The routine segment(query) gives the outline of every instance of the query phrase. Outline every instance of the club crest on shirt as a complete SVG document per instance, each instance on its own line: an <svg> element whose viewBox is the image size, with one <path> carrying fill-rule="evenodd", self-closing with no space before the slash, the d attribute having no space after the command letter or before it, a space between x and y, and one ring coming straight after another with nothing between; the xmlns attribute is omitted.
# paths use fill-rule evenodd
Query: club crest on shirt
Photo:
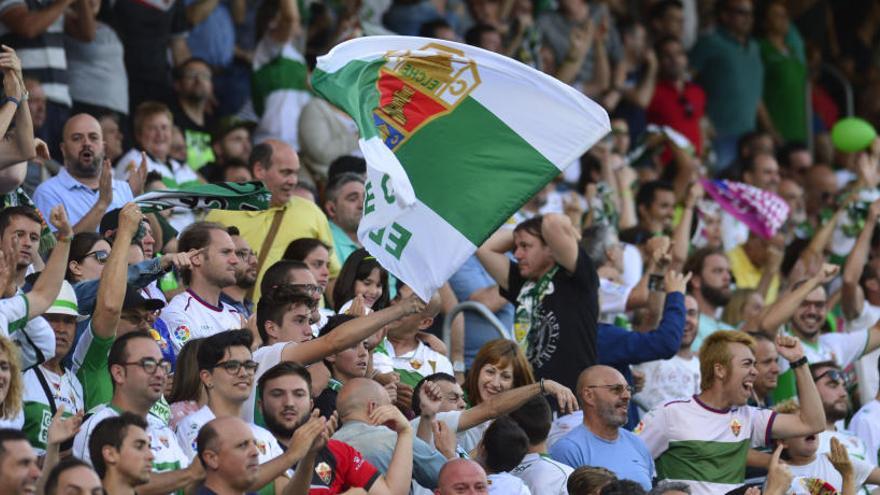
<svg viewBox="0 0 880 495"><path fill-rule="evenodd" d="M187 341L190 337L190 332L189 328L185 325L179 325L174 331L174 335L176 339L182 342Z"/></svg>
<svg viewBox="0 0 880 495"><path fill-rule="evenodd" d="M256 444L257 447L260 452L261 455L265 455L267 451L267 445L265 442L261 441L257 441Z"/></svg>
<svg viewBox="0 0 880 495"><path fill-rule="evenodd" d="M422 364L422 362L416 359L412 359L410 362L410 365L413 369L418 370L421 368Z"/></svg>
<svg viewBox="0 0 880 495"><path fill-rule="evenodd" d="M734 436L739 436L742 426L740 422L736 419L733 419L730 424L730 428Z"/></svg>
<svg viewBox="0 0 880 495"><path fill-rule="evenodd" d="M332 470L329 465L325 462L321 462L315 467L315 471L318 476L324 483L329 485L332 479Z"/></svg>

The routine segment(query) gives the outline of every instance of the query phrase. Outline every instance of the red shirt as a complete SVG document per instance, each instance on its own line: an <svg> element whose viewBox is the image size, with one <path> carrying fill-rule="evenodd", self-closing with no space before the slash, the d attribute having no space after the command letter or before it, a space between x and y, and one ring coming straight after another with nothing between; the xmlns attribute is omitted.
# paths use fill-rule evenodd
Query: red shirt
<svg viewBox="0 0 880 495"><path fill-rule="evenodd" d="M683 90L680 94L672 81L659 80L656 85L654 95L647 109L647 122L655 124L669 126L687 137L693 144L698 156L702 151L702 143L700 129L700 120L705 113L706 105L706 96L704 90L696 84L691 82L685 83Z"/></svg>
<svg viewBox="0 0 880 495"><path fill-rule="evenodd" d="M334 495L355 487L363 488L368 491L379 477L380 473L372 464L368 462L360 452L344 442L330 439L326 447L317 454L313 471L309 495Z"/></svg>

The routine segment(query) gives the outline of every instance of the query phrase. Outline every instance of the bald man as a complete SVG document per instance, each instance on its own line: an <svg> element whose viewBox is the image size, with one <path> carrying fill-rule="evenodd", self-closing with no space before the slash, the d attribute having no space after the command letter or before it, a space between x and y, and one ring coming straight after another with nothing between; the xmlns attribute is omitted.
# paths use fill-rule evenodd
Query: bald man
<svg viewBox="0 0 880 495"><path fill-rule="evenodd" d="M333 436L334 439L347 443L363 454L366 459L384 474L398 470L400 463L412 462L412 478L423 487L430 489L437 489L440 470L446 461L445 457L424 441L414 436L411 426L401 412L393 406L385 389L377 382L364 378L357 378L346 381L337 398L337 410L342 426Z"/></svg>
<svg viewBox="0 0 880 495"><path fill-rule="evenodd" d="M379 373L398 372L401 383L414 388L423 378L439 372L454 375L452 364L447 356L433 350L417 338L418 333L431 327L441 308L440 296L435 293L423 311L395 321L386 326L388 331L384 345L377 347L373 357L373 366ZM399 303L414 294L409 286L401 285L392 305Z"/></svg>
<svg viewBox="0 0 880 495"><path fill-rule="evenodd" d="M51 208L58 204L64 205L75 232L97 231L101 219L107 211L120 208L133 199L132 190L126 181L112 180L110 166L104 172L105 145L101 127L98 121L88 114L77 114L70 118L64 126L61 146L64 165L58 175L42 183L35 191L34 202L44 217L48 219Z"/></svg>
<svg viewBox="0 0 880 495"><path fill-rule="evenodd" d="M231 416L212 420L202 427L196 439L198 455L205 469L205 481L198 495L221 494L229 494L244 495L257 479L259 470L258 449L252 430L243 420Z"/></svg>
<svg viewBox="0 0 880 495"><path fill-rule="evenodd" d="M605 467L621 479L630 479L642 485L646 491L651 489L651 481L654 475L654 466L652 456L641 439L631 432L622 428L627 422L628 408L632 390L621 373L609 366L597 365L586 369L579 375L577 386L577 396L583 411L583 423L575 428L551 447L549 452L552 458L574 468L584 466Z"/></svg>
<svg viewBox="0 0 880 495"><path fill-rule="evenodd" d="M450 461L441 469L439 477L439 486L434 492L435 495L467 495L488 493L488 485L487 476L484 470L477 462L467 459L455 459Z"/></svg>
<svg viewBox="0 0 880 495"><path fill-rule="evenodd" d="M205 220L238 227L242 238L255 249L259 249L261 262L258 267L258 278L252 300L259 300L262 279L266 270L281 258L289 243L300 238L316 238L331 248L329 262L330 276L335 279L341 266L333 249L333 238L327 218L315 203L294 195L300 169L300 161L295 151L286 142L270 139L256 145L252 150L248 161L255 179L262 181L271 194L270 208L260 211L232 211L212 210ZM268 251L264 253L266 239L278 219Z"/></svg>

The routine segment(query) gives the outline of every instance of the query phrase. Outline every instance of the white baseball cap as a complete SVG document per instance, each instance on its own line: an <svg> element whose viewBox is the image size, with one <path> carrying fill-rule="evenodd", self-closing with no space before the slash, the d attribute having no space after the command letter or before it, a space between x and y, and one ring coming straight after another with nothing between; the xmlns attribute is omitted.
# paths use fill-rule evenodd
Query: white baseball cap
<svg viewBox="0 0 880 495"><path fill-rule="evenodd" d="M84 321L90 317L79 314L77 297L72 285L65 280L62 285L58 296L49 309L45 311L45 314L56 314L73 316L77 317L77 321Z"/></svg>

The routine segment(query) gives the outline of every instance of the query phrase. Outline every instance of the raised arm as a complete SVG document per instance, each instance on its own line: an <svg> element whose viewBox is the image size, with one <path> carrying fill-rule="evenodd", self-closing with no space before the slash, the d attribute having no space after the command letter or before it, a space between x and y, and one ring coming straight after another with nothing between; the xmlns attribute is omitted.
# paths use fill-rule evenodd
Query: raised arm
<svg viewBox="0 0 880 495"><path fill-rule="evenodd" d="M794 289L782 295L771 305L765 308L762 314L758 330L774 338L779 327L790 320L799 306L813 290L830 281L838 273L839 267L826 263L819 272Z"/></svg>
<svg viewBox="0 0 880 495"><path fill-rule="evenodd" d="M374 425L387 425L397 433L397 439L388 468L383 478L378 479L371 489L369 494L388 493L395 495L403 495L409 493L413 474L413 433L411 425L401 411L393 405L385 405L374 410L370 417L370 423Z"/></svg>
<svg viewBox="0 0 880 495"><path fill-rule="evenodd" d="M498 284L501 289L507 290L508 286L508 279L511 262L505 254L514 248L513 233L511 229L503 228L496 232L479 247L476 254L480 262L486 270Z"/></svg>
<svg viewBox="0 0 880 495"><path fill-rule="evenodd" d="M25 3L8 8L3 14L0 14L0 22L14 34L27 39L32 39L46 32L51 25L63 14L65 10L74 0L56 0L43 9L29 9Z"/></svg>
<svg viewBox="0 0 880 495"><path fill-rule="evenodd" d="M34 158L36 154L32 120L27 103L22 100L25 87L21 70L21 63L15 51L4 44L0 53L0 67L3 73L3 84L5 95L20 99L18 106L11 102L6 103L0 110L0 136L5 135L10 125L14 120L15 128L12 142L0 141L0 169Z"/></svg>
<svg viewBox="0 0 880 495"><path fill-rule="evenodd" d="M32 290L26 296L28 300L28 320L42 314L52 305L59 294L64 277L73 233L68 221L63 205L55 205L50 214L50 221L58 230L57 243L52 252L44 269L38 278Z"/></svg>
<svg viewBox="0 0 880 495"><path fill-rule="evenodd" d="M292 361L306 365L317 362L330 355L344 350L376 333L388 323L413 314L419 313L424 310L426 304L414 295L382 310L374 312L369 315L356 318L341 325L333 331L321 337L294 345L287 345L282 352L282 361Z"/></svg>
<svg viewBox="0 0 880 495"><path fill-rule="evenodd" d="M703 188L700 182L693 182L688 189L687 195L679 224L674 228L672 243L673 245L672 256L673 269L681 269L687 258L690 245L691 233L695 211L698 203L703 197L705 193Z"/></svg>
<svg viewBox="0 0 880 495"><path fill-rule="evenodd" d="M113 200L112 175L112 169L110 160L105 158L102 164L99 178L98 197L94 204L82 218L77 223L73 228L75 233L86 232L93 232L97 231L102 219Z"/></svg>
<svg viewBox="0 0 880 495"><path fill-rule="evenodd" d="M119 225L110 255L105 265L101 275L95 307L91 325L95 336L101 338L110 338L115 336L122 309L127 283L127 267L128 250L143 218L139 207L133 203L128 203L122 209L119 216Z"/></svg>
<svg viewBox="0 0 880 495"><path fill-rule="evenodd" d="M841 304L844 315L848 320L856 319L862 311L864 302L864 295L859 289L859 283L864 267L867 263L871 240L875 231L876 224L880 218L880 198L870 205L864 226L858 237L854 246L847 257L842 276L843 282Z"/></svg>
<svg viewBox="0 0 880 495"><path fill-rule="evenodd" d="M784 335L776 336L776 345L779 355L790 363L799 365L793 367L797 383L798 399L801 407L797 414L778 414L772 426L772 439L783 439L810 435L818 433L825 429L826 421L823 405L816 386L806 361L800 361L805 356L800 340L795 337Z"/></svg>
<svg viewBox="0 0 880 495"><path fill-rule="evenodd" d="M557 263L570 273L574 273L576 266L578 255L578 241L580 237L579 233L575 230L569 218L564 215L552 213L544 216L542 222L542 234L544 241L550 249Z"/></svg>
<svg viewBox="0 0 880 495"><path fill-rule="evenodd" d="M474 407L463 411L459 419L458 432L462 432L486 421L511 412L519 408L529 400L540 393L544 393L552 395L556 398L561 410L564 414L578 410L577 401L573 393L566 387L551 380L542 380L542 382L534 383L511 389L494 396Z"/></svg>

